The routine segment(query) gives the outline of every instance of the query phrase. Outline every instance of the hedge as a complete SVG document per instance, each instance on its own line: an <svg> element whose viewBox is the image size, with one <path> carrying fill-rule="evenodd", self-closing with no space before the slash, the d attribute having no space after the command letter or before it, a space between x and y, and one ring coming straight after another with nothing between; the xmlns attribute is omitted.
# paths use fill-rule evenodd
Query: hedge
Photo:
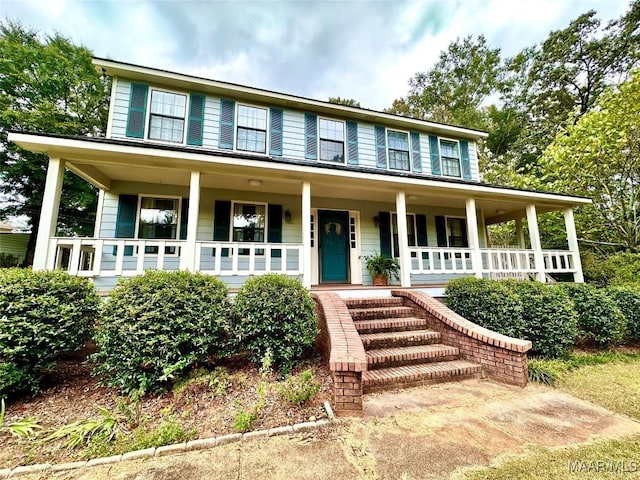
<svg viewBox="0 0 640 480"><path fill-rule="evenodd" d="M607 288L607 293L611 299L615 302L617 306L626 319L626 338L633 341L640 341L640 285L632 284L633 285L616 286Z"/></svg>

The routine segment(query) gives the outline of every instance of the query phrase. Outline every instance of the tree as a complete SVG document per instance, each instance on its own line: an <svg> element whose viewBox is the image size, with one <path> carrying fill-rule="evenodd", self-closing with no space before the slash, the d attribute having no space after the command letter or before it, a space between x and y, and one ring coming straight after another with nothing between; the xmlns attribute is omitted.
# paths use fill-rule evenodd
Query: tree
<svg viewBox="0 0 640 480"><path fill-rule="evenodd" d="M360 102L359 102L354 99L342 98L338 96L339 97L329 97L328 102L329 100L329 103L337 104L354 107L359 108L361 108Z"/></svg>
<svg viewBox="0 0 640 480"><path fill-rule="evenodd" d="M552 189L578 195L586 196L593 199L593 205L581 208L576 215L578 229L586 240L600 244L612 243L634 252L640 251L640 71L636 70L629 80L621 84L619 90L611 89L603 94L593 109L581 117L576 124L567 126L566 132L558 134L541 159L540 164L544 180Z"/></svg>
<svg viewBox="0 0 640 480"><path fill-rule="evenodd" d="M32 262L43 196L48 160L46 155L26 151L8 142L7 135L10 130L59 134L96 136L102 134L106 127L109 83L96 72L91 62L91 52L83 47L77 46L58 34L44 36L14 21L0 22L0 191L8 200L0 210L0 217L11 215L27 215L31 229L26 265ZM92 234L96 199L96 189L68 171L65 175L59 214L58 230L66 234Z"/></svg>

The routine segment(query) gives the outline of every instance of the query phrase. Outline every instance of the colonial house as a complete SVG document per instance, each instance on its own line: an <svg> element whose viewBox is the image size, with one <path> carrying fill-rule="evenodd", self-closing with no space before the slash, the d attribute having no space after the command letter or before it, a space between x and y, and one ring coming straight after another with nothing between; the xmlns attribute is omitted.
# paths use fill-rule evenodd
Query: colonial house
<svg viewBox="0 0 640 480"><path fill-rule="evenodd" d="M240 287L247 277L273 271L300 278L305 286L371 285L372 279L365 266L365 257L377 253L398 258L401 267L399 283L402 287L438 285L458 276L530 276L544 282L551 273L571 274L577 283L583 280L572 210L590 200L565 195L493 186L480 182L477 143L488 135L480 131L410 118L98 58L93 63L113 80L106 138L94 138L14 132L8 138L23 148L46 153L50 157L34 261L35 270L63 268L73 275L91 277L100 290L108 290L122 277L140 274L146 269L189 270L218 276L232 287ZM63 174L66 168L100 189L94 237L63 238L55 235ZM564 212L568 243L563 250L542 250L537 215L553 211ZM486 226L515 219L519 245L491 249Z"/></svg>

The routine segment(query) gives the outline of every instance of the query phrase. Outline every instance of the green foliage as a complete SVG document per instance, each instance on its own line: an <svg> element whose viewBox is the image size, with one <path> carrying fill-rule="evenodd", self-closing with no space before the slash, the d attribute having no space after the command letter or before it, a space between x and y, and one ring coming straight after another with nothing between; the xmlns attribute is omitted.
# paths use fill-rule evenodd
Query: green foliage
<svg viewBox="0 0 640 480"><path fill-rule="evenodd" d="M195 438L196 434L196 429L187 430L177 421L173 417L169 417L160 424L157 428L151 429L145 426L140 426L133 431L134 439L129 450L139 450L184 442Z"/></svg>
<svg viewBox="0 0 640 480"><path fill-rule="evenodd" d="M338 96L339 97L329 97L328 101L330 103L348 106L352 107L361 108L360 102L359 102L354 99L346 98L342 98Z"/></svg>
<svg viewBox="0 0 640 480"><path fill-rule="evenodd" d="M0 268L5 268L18 267L20 263L18 256L7 253L1 252L0 255Z"/></svg>
<svg viewBox="0 0 640 480"><path fill-rule="evenodd" d="M91 283L86 280L57 271L34 271L16 268L0 270L0 396L24 392L37 393L43 375L52 367L60 354L74 351L81 347L91 335L93 324L99 312L100 302Z"/></svg>
<svg viewBox="0 0 640 480"><path fill-rule="evenodd" d="M607 295L614 301L626 320L626 338L633 341L640 341L640 285L632 284L633 285L609 287L606 291Z"/></svg>
<svg viewBox="0 0 640 480"><path fill-rule="evenodd" d="M100 349L94 356L98 363L97 372L105 374L110 384L129 394L140 395L165 388L171 380L178 378L197 363L205 360L211 355L224 354L227 350L229 333L227 287L215 277L182 271L177 272L148 271L143 275L122 281L110 293L95 339Z"/></svg>
<svg viewBox="0 0 640 480"><path fill-rule="evenodd" d="M100 418L84 420L78 421L64 426L54 431L42 440L44 442L53 442L58 440L65 439L65 444L68 449L73 449L88 446L91 441L103 441L107 443L111 442L120 428L119 419L105 408L99 407Z"/></svg>
<svg viewBox="0 0 640 480"><path fill-rule="evenodd" d="M616 304L605 292L587 284L562 284L561 286L574 301L574 308L578 315L578 337L582 340L594 342L601 346L605 346L620 343L624 337L626 321Z"/></svg>
<svg viewBox="0 0 640 480"><path fill-rule="evenodd" d="M239 348L248 352L253 362L260 364L268 354L275 367L286 373L313 343L317 337L318 331L314 304L307 289L304 288L298 280L293 280L283 275L269 274L248 279L238 292L234 302L234 328Z"/></svg>
<svg viewBox="0 0 640 480"><path fill-rule="evenodd" d="M365 265L372 278L380 274L388 279L399 279L400 267L398 258L388 257L382 254L375 254L373 255L364 256L365 261Z"/></svg>
<svg viewBox="0 0 640 480"><path fill-rule="evenodd" d="M307 369L298 376L290 375L287 377L283 385L282 384L279 391L281 398L282 398L296 405L301 405L309 400L319 392L320 384L314 380L312 369Z"/></svg>
<svg viewBox="0 0 640 480"><path fill-rule="evenodd" d="M201 390L201 386L209 393L214 396L220 395L224 395L228 389L233 385L233 376L229 374L224 367L219 367L210 372L202 367L194 370L185 378L178 379L172 388L175 395L180 395L189 390Z"/></svg>
<svg viewBox="0 0 640 480"><path fill-rule="evenodd" d="M241 408L236 415L234 421L234 428L236 432L247 432L252 430L254 424L258 417L258 413L253 409L247 410Z"/></svg>
<svg viewBox="0 0 640 480"><path fill-rule="evenodd" d="M28 438L34 437L38 431L42 429L42 426L34 419L26 418L16 422L5 423L5 402L4 398L0 398L0 432L7 432L14 436Z"/></svg>
<svg viewBox="0 0 640 480"><path fill-rule="evenodd" d="M563 362L559 360L548 360L536 358L532 358L528 360L528 377L530 381L550 385L554 385L568 369L568 366Z"/></svg>
<svg viewBox="0 0 640 480"><path fill-rule="evenodd" d="M636 253L618 253L606 256L600 255L590 252L581 252L581 256L585 281L599 286L616 285L624 285L636 283L640 283L640 254Z"/></svg>

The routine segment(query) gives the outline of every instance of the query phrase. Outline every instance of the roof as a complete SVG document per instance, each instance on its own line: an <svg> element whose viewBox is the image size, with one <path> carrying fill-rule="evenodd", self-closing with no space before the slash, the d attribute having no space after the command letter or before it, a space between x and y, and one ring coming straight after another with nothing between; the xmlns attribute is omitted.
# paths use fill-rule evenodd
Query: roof
<svg viewBox="0 0 640 480"><path fill-rule="evenodd" d="M400 128L425 130L441 135L448 135L475 140L486 138L489 134L482 131L430 121L422 120L370 109L347 106L284 93L169 71L96 57L93 57L93 64L100 68L107 75L158 84L176 88L186 88L193 91L214 93L218 95L266 104L301 110L305 109L324 114L356 119L368 123L381 123L387 126L394 126Z"/></svg>

